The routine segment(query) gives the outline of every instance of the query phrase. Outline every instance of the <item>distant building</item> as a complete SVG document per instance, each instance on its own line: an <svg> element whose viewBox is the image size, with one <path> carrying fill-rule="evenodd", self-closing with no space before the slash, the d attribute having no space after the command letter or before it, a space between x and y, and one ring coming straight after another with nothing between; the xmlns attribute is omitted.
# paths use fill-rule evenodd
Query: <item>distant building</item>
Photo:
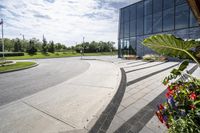
<svg viewBox="0 0 200 133"><path fill-rule="evenodd" d="M125 55L132 55L135 51L138 56L142 56L146 54L151 54L155 52L146 47L141 44L141 42L145 38L155 34L173 34L179 37L186 39L195 39L200 38L200 27L189 6L186 0L143 0L125 7L120 9L119 35L118 37L119 57L123 57Z"/></svg>

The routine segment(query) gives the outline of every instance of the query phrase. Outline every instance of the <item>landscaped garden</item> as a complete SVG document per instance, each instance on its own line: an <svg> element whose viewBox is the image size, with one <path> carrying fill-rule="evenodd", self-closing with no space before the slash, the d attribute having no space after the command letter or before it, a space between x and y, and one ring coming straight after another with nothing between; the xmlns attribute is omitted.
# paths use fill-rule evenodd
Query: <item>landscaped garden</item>
<svg viewBox="0 0 200 133"><path fill-rule="evenodd" d="M53 58L71 57L75 56L79 56L83 55L80 53L74 52L76 51L72 52L71 51L67 52L58 52L52 53L48 52L44 54L45 53L38 52L33 55L27 54L29 53L24 53L24 55L22 56L14 56L6 57L7 60L16 60L31 59L38 59ZM99 52L97 53L84 53L84 56L96 56L111 55L116 55L116 52Z"/></svg>
<svg viewBox="0 0 200 133"><path fill-rule="evenodd" d="M5 61L1 61L0 64L0 73L5 72L19 70L20 69L24 69L29 68L37 64L34 62L19 62Z"/></svg>

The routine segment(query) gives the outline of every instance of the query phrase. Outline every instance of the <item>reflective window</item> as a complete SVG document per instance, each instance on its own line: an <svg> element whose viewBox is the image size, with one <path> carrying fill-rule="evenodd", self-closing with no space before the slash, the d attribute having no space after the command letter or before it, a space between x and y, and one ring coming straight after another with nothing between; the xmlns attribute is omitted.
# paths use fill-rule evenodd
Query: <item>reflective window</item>
<svg viewBox="0 0 200 133"><path fill-rule="evenodd" d="M123 49L126 50L128 50L129 46L129 39L127 38L128 39L124 39L124 45Z"/></svg>
<svg viewBox="0 0 200 133"><path fill-rule="evenodd" d="M129 22L125 22L127 23L124 23L124 37L129 37Z"/></svg>
<svg viewBox="0 0 200 133"><path fill-rule="evenodd" d="M152 15L148 15L150 16L145 16L144 21L144 34L148 34L152 33Z"/></svg>
<svg viewBox="0 0 200 133"><path fill-rule="evenodd" d="M123 51L124 43L123 39L120 39L119 46L121 50L119 50L120 52L119 53L121 58L123 55Z"/></svg>
<svg viewBox="0 0 200 133"><path fill-rule="evenodd" d="M145 0L144 3L144 14L145 16L148 15L152 14L152 0Z"/></svg>
<svg viewBox="0 0 200 133"><path fill-rule="evenodd" d="M130 40L130 44L135 51L136 53L136 46L137 48L136 43L136 37L131 37Z"/></svg>
<svg viewBox="0 0 200 133"><path fill-rule="evenodd" d="M162 10L162 0L153 0L153 12L156 13L163 11Z"/></svg>
<svg viewBox="0 0 200 133"><path fill-rule="evenodd" d="M123 10L120 10L120 23L123 23Z"/></svg>
<svg viewBox="0 0 200 133"><path fill-rule="evenodd" d="M130 22L130 36L132 36L132 37L136 35L136 20L134 20Z"/></svg>
<svg viewBox="0 0 200 133"><path fill-rule="evenodd" d="M189 24L189 20L188 22L189 18L189 8L187 4L182 4L184 5L180 5L176 7L175 23L175 27L176 29L187 28Z"/></svg>
<svg viewBox="0 0 200 133"><path fill-rule="evenodd" d="M164 4L163 2L163 6L164 10L167 9L175 7L174 6L174 0L163 0Z"/></svg>
<svg viewBox="0 0 200 133"><path fill-rule="evenodd" d="M174 28L174 9L173 8L171 9L165 10L163 13L163 29L164 31L173 30Z"/></svg>
<svg viewBox="0 0 200 133"><path fill-rule="evenodd" d="M129 49L130 43L128 38L127 38L125 39L124 40L124 44L123 51L123 55L129 55Z"/></svg>
<svg viewBox="0 0 200 133"><path fill-rule="evenodd" d="M124 8L123 11L123 18L124 22L130 21L129 20L129 8Z"/></svg>
<svg viewBox="0 0 200 133"><path fill-rule="evenodd" d="M178 5L188 2L186 0L176 0L176 5Z"/></svg>
<svg viewBox="0 0 200 133"><path fill-rule="evenodd" d="M143 2L139 2L138 4L137 2L137 18L139 18L143 17L144 13L143 12Z"/></svg>
<svg viewBox="0 0 200 133"><path fill-rule="evenodd" d="M120 26L119 37L119 38L123 38L123 24L121 22Z"/></svg>
<svg viewBox="0 0 200 133"><path fill-rule="evenodd" d="M143 50L144 46L142 44L143 39L144 40L143 36L139 36L138 38L137 36L137 55L139 56L143 56L144 55L144 51Z"/></svg>
<svg viewBox="0 0 200 133"><path fill-rule="evenodd" d="M194 27L199 25L198 24L197 20L194 15L192 11L190 9L190 27Z"/></svg>
<svg viewBox="0 0 200 133"><path fill-rule="evenodd" d="M155 33L163 31L162 30L162 13L160 12L153 15L153 32Z"/></svg>
<svg viewBox="0 0 200 133"><path fill-rule="evenodd" d="M136 7L137 6L133 5L131 6L130 7L130 20L135 20L136 18Z"/></svg>
<svg viewBox="0 0 200 133"><path fill-rule="evenodd" d="M138 20L137 18L137 35L143 35L143 18L139 18Z"/></svg>

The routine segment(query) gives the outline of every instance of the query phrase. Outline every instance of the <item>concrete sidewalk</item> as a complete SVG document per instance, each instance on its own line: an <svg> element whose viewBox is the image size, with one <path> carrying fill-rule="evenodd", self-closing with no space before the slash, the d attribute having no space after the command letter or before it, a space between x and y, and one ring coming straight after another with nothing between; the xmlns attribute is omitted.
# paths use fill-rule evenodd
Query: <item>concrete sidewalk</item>
<svg viewBox="0 0 200 133"><path fill-rule="evenodd" d="M87 132L91 128L107 105L108 105L115 94L118 88L121 78L121 74L120 70L117 66L112 63L99 61L91 61L86 62L90 63L90 67L87 71L76 77L72 79L47 89L39 92L33 95L0 107L0 132L7 133L41 133L74 132Z"/></svg>
<svg viewBox="0 0 200 133"><path fill-rule="evenodd" d="M124 94L123 98L119 106L114 108L118 108L116 113L109 124L110 126L103 132L110 133L139 133L137 132L146 133L163 133L167 131L166 127L162 125L159 121L154 115L157 108L157 104L162 103L163 100L165 100L165 93L166 87L161 83L165 76L169 75L169 72L174 68L178 66L179 62L146 62L139 60L122 60L109 57L105 58L100 57L96 59L109 61L114 63L125 70L126 75L127 79L127 87ZM196 65L191 63L187 69L189 70ZM200 71L195 72L198 74Z"/></svg>

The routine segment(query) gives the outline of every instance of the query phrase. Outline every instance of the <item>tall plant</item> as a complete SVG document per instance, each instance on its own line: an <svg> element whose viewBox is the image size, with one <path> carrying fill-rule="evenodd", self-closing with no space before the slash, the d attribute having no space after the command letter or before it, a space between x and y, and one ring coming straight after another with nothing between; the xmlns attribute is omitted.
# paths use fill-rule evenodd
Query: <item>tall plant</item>
<svg viewBox="0 0 200 133"><path fill-rule="evenodd" d="M173 57L177 57L183 59L190 59L194 60L200 67L200 63L193 53L192 49L193 49L198 46L200 46L200 44L199 43L194 41L195 40L188 41L184 41L183 39L175 37L174 35L168 34L158 34L160 35L155 35L145 39L143 42L143 45L148 47L156 52L160 54L169 56Z"/></svg>
<svg viewBox="0 0 200 133"><path fill-rule="evenodd" d="M169 133L173 133L186 132L191 133L195 132L196 133L200 133L200 80L197 79L188 74L186 75L190 77L186 80L182 80L185 76L184 71L188 65L188 61L183 61L178 69L173 69L170 74L170 75L165 78L163 82L164 85L167 85L166 101L158 106L158 110L156 114L161 122L165 124L169 129ZM185 41L172 35L166 34L161 35L155 35L148 38L143 41L143 44L148 47L160 54L185 59L193 59L200 67L200 63L193 53L192 49L198 46L200 46L197 42L193 41ZM177 79L178 77L182 77L178 80Z"/></svg>

